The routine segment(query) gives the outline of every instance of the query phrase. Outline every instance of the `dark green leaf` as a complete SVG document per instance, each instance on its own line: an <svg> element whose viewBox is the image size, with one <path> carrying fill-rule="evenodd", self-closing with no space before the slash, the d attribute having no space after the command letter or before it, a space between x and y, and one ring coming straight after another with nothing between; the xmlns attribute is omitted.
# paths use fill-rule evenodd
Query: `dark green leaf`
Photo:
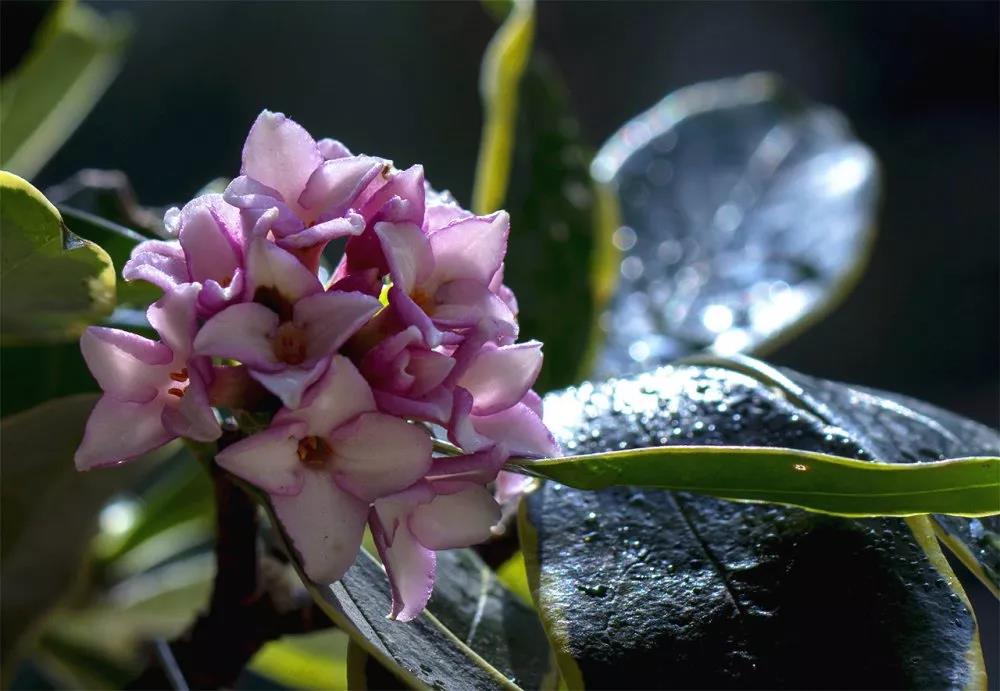
<svg viewBox="0 0 1000 691"><path fill-rule="evenodd" d="M476 181L474 209L482 214L502 207L511 214L511 229L505 279L518 295L522 337L539 339L545 343L546 364L535 386L541 392L578 381L592 354L591 338L597 331L596 314L609 295L616 279L610 235L616 226L614 200L606 188L593 182L588 172L592 151L584 143L563 81L549 62L536 52L527 62L533 28L531 2L517 2L484 57L482 80L486 118Z"/></svg>
<svg viewBox="0 0 1000 691"><path fill-rule="evenodd" d="M986 685L976 624L957 581L937 547L925 518L844 519L789 508L728 502L700 495L625 487L587 493L549 482L524 502L520 527L529 576L541 614L560 656L560 667L570 688L729 687L786 688L954 688ZM631 379L584 386L546 397L546 418L568 452L581 453L659 445L746 445L795 448L869 460L876 455L903 459L903 453L872 449L845 430L820 419L789 394L755 378L716 367L690 365L666 368Z"/></svg>
<svg viewBox="0 0 1000 691"><path fill-rule="evenodd" d="M27 410L51 399L81 393L98 391L98 387L83 359L77 342L38 346L3 346L0 351L0 415L5 418L10 415Z"/></svg>
<svg viewBox="0 0 1000 691"><path fill-rule="evenodd" d="M624 226L614 236L615 244L626 253L620 267L623 278L603 322L608 343L598 359L598 374L606 376L647 369L704 348L720 353L761 352L817 318L844 295L859 274L872 240L878 183L877 164L871 151L855 139L842 115L830 108L806 103L770 75L757 74L691 86L672 93L647 112L630 121L603 146L592 165L595 178L615 184Z"/></svg>
<svg viewBox="0 0 1000 691"><path fill-rule="evenodd" d="M306 587L319 607L368 654L409 686L456 689L515 689L520 688L464 643L433 615L426 611L414 620L404 623L387 619L386 614L390 611L391 595L386 575L380 563L364 549L341 580L331 585L317 585L307 578L298 563L296 552L287 540L265 496L251 487L244 485L268 511L269 518Z"/></svg>
<svg viewBox="0 0 1000 691"><path fill-rule="evenodd" d="M71 2L61 2L58 10L52 13L36 36L32 52L2 83L4 96L0 114L4 127L0 151L0 165L27 178L33 177L86 116L115 76L128 35L127 28L119 21L110 21L88 7Z"/></svg>
<svg viewBox="0 0 1000 691"><path fill-rule="evenodd" d="M83 476L74 469L73 454L82 437L85 422L96 400L94 395L81 395L55 400L26 412L6 418L0 424L0 455L2 459L2 533L0 563L4 594L2 600L2 653L5 667L18 640L44 613L58 603L80 576L79 568L97 526L98 513L110 497L131 485L149 467L138 463Z"/></svg>
<svg viewBox="0 0 1000 691"><path fill-rule="evenodd" d="M115 272L109 256L102 248L69 232L56 209L38 190L17 176L0 170L0 241L4 249L0 263L0 280L2 291L2 341L5 345L39 342L61 342L77 338L86 326L109 315L115 304Z"/></svg>

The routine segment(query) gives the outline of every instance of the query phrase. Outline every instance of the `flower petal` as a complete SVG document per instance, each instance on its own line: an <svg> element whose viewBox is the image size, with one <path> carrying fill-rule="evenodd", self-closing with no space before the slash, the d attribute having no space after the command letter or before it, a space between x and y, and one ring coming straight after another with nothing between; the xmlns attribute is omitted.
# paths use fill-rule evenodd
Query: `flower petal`
<svg viewBox="0 0 1000 691"><path fill-rule="evenodd" d="M199 206L186 213L180 229L179 239L185 253L190 274L193 280L201 282L211 279L221 283L230 281L238 265L238 259L227 232L220 227L216 217L207 206Z"/></svg>
<svg viewBox="0 0 1000 691"><path fill-rule="evenodd" d="M151 240L140 243L132 250L129 261L123 266L122 277L129 281L144 280L166 291L191 280L189 275L183 249L177 241L163 241Z"/></svg>
<svg viewBox="0 0 1000 691"><path fill-rule="evenodd" d="M298 408L301 404L306 391L321 378L327 368L328 361L324 358L307 367L288 367L272 372L256 370L250 370L250 376L279 398L285 407L291 409Z"/></svg>
<svg viewBox="0 0 1000 691"><path fill-rule="evenodd" d="M416 506L410 516L409 525L414 536L426 547L433 550L461 548L487 541L491 536L490 528L500 522L501 510L491 494L483 486L471 483L461 483L465 488L455 493L438 495L429 503Z"/></svg>
<svg viewBox="0 0 1000 691"><path fill-rule="evenodd" d="M302 484L299 493L293 496L272 495L271 500L275 513L299 554L307 577L319 584L329 584L339 579L353 563L360 548L365 524L368 514L368 505L338 487L329 473L322 470L305 469L302 474Z"/></svg>
<svg viewBox="0 0 1000 691"><path fill-rule="evenodd" d="M129 332L103 327L88 327L82 335L80 343L81 351L88 367L102 389L122 401L147 402L155 396L166 380L168 375L164 368L173 360L172 352L167 346Z"/></svg>
<svg viewBox="0 0 1000 691"><path fill-rule="evenodd" d="M283 114L264 110L260 114L251 128L243 149L242 173L280 192L286 203L297 211L298 199L314 170L323 162L323 158L314 140L304 128Z"/></svg>
<svg viewBox="0 0 1000 691"><path fill-rule="evenodd" d="M471 416L472 425L477 433L505 446L512 455L545 458L560 456L560 448L541 418L525 403L518 404L496 414L484 416Z"/></svg>
<svg viewBox="0 0 1000 691"><path fill-rule="evenodd" d="M306 423L310 435L325 436L331 431L360 413L375 410L375 405L370 387L352 363L343 356L335 354L322 377L306 394L297 409L280 411L275 417L276 422L300 421Z"/></svg>
<svg viewBox="0 0 1000 691"><path fill-rule="evenodd" d="M168 291L147 309L146 316L150 324L159 334L164 344L171 348L174 363L182 365L187 360L192 350L192 344L197 325L197 301L201 286L196 283L188 283Z"/></svg>
<svg viewBox="0 0 1000 691"><path fill-rule="evenodd" d="M247 268L249 288L248 294L252 299L260 288L270 288L276 290L288 303L293 303L305 296L322 292L323 288L317 276L304 266L294 255L271 242L264 237L255 237L251 243L248 251Z"/></svg>
<svg viewBox="0 0 1000 691"><path fill-rule="evenodd" d="M429 239L434 257L436 283L442 283L455 280L468 279L488 285L500 266L506 253L509 228L509 217L506 212L500 211L488 216L472 217L461 219L430 235Z"/></svg>
<svg viewBox="0 0 1000 691"><path fill-rule="evenodd" d="M518 330L516 319L506 304L483 284L470 280L459 280L444 284L437 291L434 297L436 304L429 313L436 325L448 328L466 328L477 325L482 319L489 319L507 325L507 329L515 339Z"/></svg>
<svg viewBox="0 0 1000 691"><path fill-rule="evenodd" d="M425 208L425 184L423 166L415 165L403 171L394 173L385 184L373 191L369 197L362 202L361 213L367 218L379 221L389 221L399 223L412 223L422 227Z"/></svg>
<svg viewBox="0 0 1000 691"><path fill-rule="evenodd" d="M298 201L299 205L309 212L308 221L323 215L339 216L352 206L355 199L358 195L385 166L384 160L368 156L354 156L326 160L313 171Z"/></svg>
<svg viewBox="0 0 1000 691"><path fill-rule="evenodd" d="M316 142L317 146L321 154L325 160L340 158L353 155L350 151L344 144L337 140L330 138L324 138Z"/></svg>
<svg viewBox="0 0 1000 691"><path fill-rule="evenodd" d="M368 412L339 427L328 437L335 456L333 465L339 484L357 496L370 501L404 489L422 477L431 465L432 440L426 431L399 418L376 412Z"/></svg>
<svg viewBox="0 0 1000 691"><path fill-rule="evenodd" d="M510 407L520 401L537 379L542 365L542 344L536 340L523 343L499 347L492 344L486 344L459 379L457 383L472 394L474 402L472 412L477 415L491 414Z"/></svg>
<svg viewBox="0 0 1000 691"><path fill-rule="evenodd" d="M302 489L306 467L300 461L297 454L299 441L306 436L305 426L299 423L272 426L264 431L248 437L227 447L218 454L215 459L219 466L273 495L297 495Z"/></svg>
<svg viewBox="0 0 1000 691"><path fill-rule="evenodd" d="M308 248L320 243L325 243L340 237L359 235L363 231L365 226L363 217L354 213L317 224L294 233L285 235L278 240L278 246L290 250Z"/></svg>
<svg viewBox="0 0 1000 691"><path fill-rule="evenodd" d="M420 397L414 397L401 395L378 390L372 390L379 410L397 417L414 419L438 424L443 426L448 424L453 406L451 393L442 386Z"/></svg>
<svg viewBox="0 0 1000 691"><path fill-rule="evenodd" d="M255 303L241 303L229 307L208 320L201 328L194 341L194 349L197 354L236 360L252 368L269 372L279 370L285 367L274 355L271 335L280 322L278 316L265 306Z"/></svg>
<svg viewBox="0 0 1000 691"><path fill-rule="evenodd" d="M213 441L221 437L221 426L209 402L207 388L198 367L191 363L188 368L189 383L177 405L166 404L162 414L163 425L172 435L203 442Z"/></svg>
<svg viewBox="0 0 1000 691"><path fill-rule="evenodd" d="M434 266L434 260L428 240L419 227L410 223L390 223L383 222L375 224L374 230L378 237L394 284L409 294L430 275Z"/></svg>
<svg viewBox="0 0 1000 691"><path fill-rule="evenodd" d="M367 322L382 306L378 299L360 292L327 292L313 295L299 300L294 307L294 323L305 329L307 340L307 358L311 359L333 354L343 343Z"/></svg>
<svg viewBox="0 0 1000 691"><path fill-rule="evenodd" d="M83 439L74 456L75 467L80 471L121 463L133 459L170 441L174 436L165 429L161 421L163 402L159 397L143 403L121 401L109 395L105 395L98 401L87 422Z"/></svg>

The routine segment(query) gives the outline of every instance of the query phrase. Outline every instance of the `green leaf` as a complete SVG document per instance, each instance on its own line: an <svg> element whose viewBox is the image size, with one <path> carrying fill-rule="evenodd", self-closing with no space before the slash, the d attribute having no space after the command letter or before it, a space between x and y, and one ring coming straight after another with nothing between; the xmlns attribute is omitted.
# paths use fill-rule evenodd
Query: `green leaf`
<svg viewBox="0 0 1000 691"><path fill-rule="evenodd" d="M415 687L442 687L452 689L504 689L515 690L519 687L462 641L428 610L410 622L403 623L387 619L392 597L385 572L381 564L365 549L361 550L354 564L339 581L330 585L314 584L304 573L296 551L284 533L266 496L250 485L236 480L266 509L273 526L302 581L318 606L370 656L408 685Z"/></svg>
<svg viewBox="0 0 1000 691"><path fill-rule="evenodd" d="M122 21L107 19L88 7L63 1L39 31L30 56L2 82L4 96L0 111L0 118L3 122L3 137L0 143L0 165L26 178L33 177L71 134L93 107L117 73L129 32Z"/></svg>
<svg viewBox="0 0 1000 691"><path fill-rule="evenodd" d="M615 233L614 242L625 254L620 264L622 279L602 323L608 340L596 363L598 377L641 371L702 349L724 354L767 351L827 313L852 287L865 264L874 235L874 218L879 186L877 162L872 152L855 138L843 116L832 108L807 103L772 75L756 74L683 87L623 126L599 151L592 168L595 179L615 185L623 227Z"/></svg>
<svg viewBox="0 0 1000 691"><path fill-rule="evenodd" d="M744 357L720 360L701 357L692 361L716 362L741 371L782 391L785 395L827 422L848 430L868 447L880 453L896 453L907 462L926 462L961 453L992 455L1000 454L1000 441L995 430L909 397L853 386L832 384L794 372L776 369L756 360ZM995 594L1000 595L1000 517L968 518L934 514L930 520L940 540Z"/></svg>
<svg viewBox="0 0 1000 691"><path fill-rule="evenodd" d="M73 454L82 437L85 422L96 400L95 395L82 395L54 400L23 413L6 418L0 424L0 453L3 459L3 479L0 518L0 570L4 591L0 615L3 632L1 651L5 669L9 669L9 657L18 641L80 578L80 567L92 536L96 533L98 514L109 498L130 486L149 467L139 463L85 475L77 472L73 462Z"/></svg>
<svg viewBox="0 0 1000 691"><path fill-rule="evenodd" d="M510 175L517 115L518 89L521 76L531 54L534 32L534 0L514 0L505 20L487 47L481 68L480 89L485 114L473 195L473 207L477 213L489 213L499 208L505 198Z"/></svg>
<svg viewBox="0 0 1000 691"><path fill-rule="evenodd" d="M817 685L842 688L978 688L986 686L976 621L959 584L936 545L925 517L849 519L778 506L731 502L702 495L626 486L586 492L548 481L522 504L519 528L531 589L569 687L651 688L668 683L681 688L811 688ZM722 367L719 361L709 365L677 365L631 378L581 386L545 398L546 420L567 452L591 453L671 444L678 447L727 445L790 448L870 461L874 456L907 460L902 448L874 450L850 432L817 416L795 396L764 380ZM897 420L873 415L869 426L889 438ZM957 453L977 453L975 446Z"/></svg>
<svg viewBox="0 0 1000 691"><path fill-rule="evenodd" d="M288 688L339 691L350 688L347 683L347 655L348 637L341 631L331 629L302 635L288 636L268 643L254 656L249 665L251 671Z"/></svg>
<svg viewBox="0 0 1000 691"><path fill-rule="evenodd" d="M618 222L615 201L608 189L591 181L589 167L592 151L582 140L579 124L573 116L569 96L560 76L544 56L530 53L534 19L532 2L515 2L484 57L481 82L486 116L474 194L474 208L483 214L503 207L511 214L511 230L505 279L519 298L521 334L545 342L546 364L535 386L540 392L578 381L593 355L592 337L597 333L597 314L610 295L618 272L610 237Z"/></svg>
<svg viewBox="0 0 1000 691"><path fill-rule="evenodd" d="M58 211L37 189L15 175L0 170L0 241L4 247L0 262L0 287L2 291L2 341L4 345L37 342L57 342L76 339L86 326L109 315L115 304L115 273L110 257L100 246L76 236L67 229Z"/></svg>
<svg viewBox="0 0 1000 691"><path fill-rule="evenodd" d="M52 399L87 392L95 392L99 390L83 359L77 341L43 346L3 346L0 350L0 415L4 417L27 410Z"/></svg>
<svg viewBox="0 0 1000 691"><path fill-rule="evenodd" d="M522 471L580 489L592 490L627 485L694 492L732 500L777 503L839 516L907 516L935 513L972 517L1000 514L1000 457L971 457L913 464L863 461L821 453L782 448L743 446L663 446L565 457L539 461L521 460L513 465Z"/></svg>
<svg viewBox="0 0 1000 691"><path fill-rule="evenodd" d="M59 209L66 224L73 233L100 246L108 253L112 260L116 274L120 274L134 247L148 238L131 229L85 211L60 204ZM119 281L117 285L117 305L143 310L162 295L162 290L146 281Z"/></svg>

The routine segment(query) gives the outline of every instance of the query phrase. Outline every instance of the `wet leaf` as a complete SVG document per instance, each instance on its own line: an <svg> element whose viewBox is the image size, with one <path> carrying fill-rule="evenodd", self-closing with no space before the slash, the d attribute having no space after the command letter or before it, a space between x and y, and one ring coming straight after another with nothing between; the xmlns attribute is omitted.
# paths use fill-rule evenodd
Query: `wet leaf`
<svg viewBox="0 0 1000 691"><path fill-rule="evenodd" d="M17 641L49 610L54 607L80 577L80 567L92 536L96 534L100 509L113 495L126 489L150 468L139 462L86 475L76 472L73 461L73 454L82 437L85 422L96 400L97 396L86 394L54 400L25 412L5 418L0 425L0 454L3 466L0 566L4 593L0 610L3 632L2 651L5 668Z"/></svg>
<svg viewBox="0 0 1000 691"><path fill-rule="evenodd" d="M115 273L110 257L100 246L78 237L67 229L57 209L36 189L24 180L10 173L0 171L0 239L4 252L0 260L0 281L2 289L2 341L4 345L43 342L63 342L77 338L85 327L110 315L115 303Z"/></svg>
<svg viewBox="0 0 1000 691"><path fill-rule="evenodd" d="M608 340L597 361L599 377L639 371L705 348L718 353L762 352L819 317L845 294L859 274L872 241L878 184L877 162L869 149L856 140L844 118L835 110L803 101L772 75L755 74L682 88L622 127L599 151L592 168L595 178L615 184L623 225L612 238L625 255L620 264L621 282L602 321Z"/></svg>
<svg viewBox="0 0 1000 691"><path fill-rule="evenodd" d="M520 531L531 585L569 687L613 688L669 686L683 688L755 687L760 688L935 688L982 687L985 681L976 623L961 588L938 549L925 518L838 518L790 508L729 502L701 495L626 487L587 492L548 482L522 505ZM902 450L873 449L848 431L818 417L793 395L747 374L708 365L668 367L630 379L585 385L546 397L546 418L567 451L582 453L660 445L746 445L793 448L867 460L877 456L904 459Z"/></svg>
<svg viewBox="0 0 1000 691"><path fill-rule="evenodd" d="M129 31L121 21L107 19L92 9L72 2L62 2L37 33L31 54L2 82L4 96L0 114L4 127L0 151L0 166L28 178L33 177L64 142L91 110L117 73Z"/></svg>

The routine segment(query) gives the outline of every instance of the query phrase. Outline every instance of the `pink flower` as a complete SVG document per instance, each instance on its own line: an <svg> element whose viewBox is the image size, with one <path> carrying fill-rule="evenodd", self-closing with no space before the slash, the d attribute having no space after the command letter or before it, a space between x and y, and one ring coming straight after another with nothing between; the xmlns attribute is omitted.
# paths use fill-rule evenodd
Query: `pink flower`
<svg viewBox="0 0 1000 691"><path fill-rule="evenodd" d="M196 325L196 303L200 285L186 284L169 291L147 310L147 319L160 335L162 342L156 342L128 332L102 327L89 327L81 339L81 349L88 366L104 392L88 420L84 437L75 455L76 468L83 470L124 462L158 447L179 436L202 441L213 441L221 435L221 428L209 403L206 387L211 376L210 364L206 358L192 357L191 343Z"/></svg>
<svg viewBox="0 0 1000 691"><path fill-rule="evenodd" d="M316 582L327 583L339 579L356 558L371 502L399 491L420 479L431 466L431 439L424 430L395 417L377 412L370 388L348 359L335 355L323 378L310 389L299 409L280 411L269 429L226 448L215 459L223 467L268 492L278 518L301 555L307 575Z"/></svg>
<svg viewBox="0 0 1000 691"><path fill-rule="evenodd" d="M220 195L205 195L190 202L181 210L174 208L169 210L165 216L165 227L179 240L171 241L149 240L136 246L122 271L125 280L145 280L167 291L188 283L199 283L201 288L197 303L200 316L209 316L242 297L244 286L244 235L238 209L226 204Z"/></svg>
<svg viewBox="0 0 1000 691"><path fill-rule="evenodd" d="M318 278L295 257L260 235L250 243L247 260L247 294L253 301L230 306L206 322L194 340L196 353L237 360L247 366L252 376L291 408L297 407L305 390L322 376L330 356L381 307L377 299L358 292L325 292Z"/></svg>
<svg viewBox="0 0 1000 691"><path fill-rule="evenodd" d="M233 180L224 193L226 202L246 211L254 223L266 210L277 209L270 227L279 245L300 255L311 268L317 267L319 254L330 239L361 233L364 228L363 218L352 210L357 197L373 179L388 168L388 162L371 156L352 156L344 146L332 140L315 141L304 128L282 114L263 110L251 128L243 149L241 175Z"/></svg>
<svg viewBox="0 0 1000 691"><path fill-rule="evenodd" d="M404 622L415 618L425 607L433 590L436 568L436 551L464 547L486 541L491 537L491 529L501 518L500 508L490 493L480 484L456 480L421 481L397 494L376 500L370 514L369 526L390 581L392 596L390 617Z"/></svg>

